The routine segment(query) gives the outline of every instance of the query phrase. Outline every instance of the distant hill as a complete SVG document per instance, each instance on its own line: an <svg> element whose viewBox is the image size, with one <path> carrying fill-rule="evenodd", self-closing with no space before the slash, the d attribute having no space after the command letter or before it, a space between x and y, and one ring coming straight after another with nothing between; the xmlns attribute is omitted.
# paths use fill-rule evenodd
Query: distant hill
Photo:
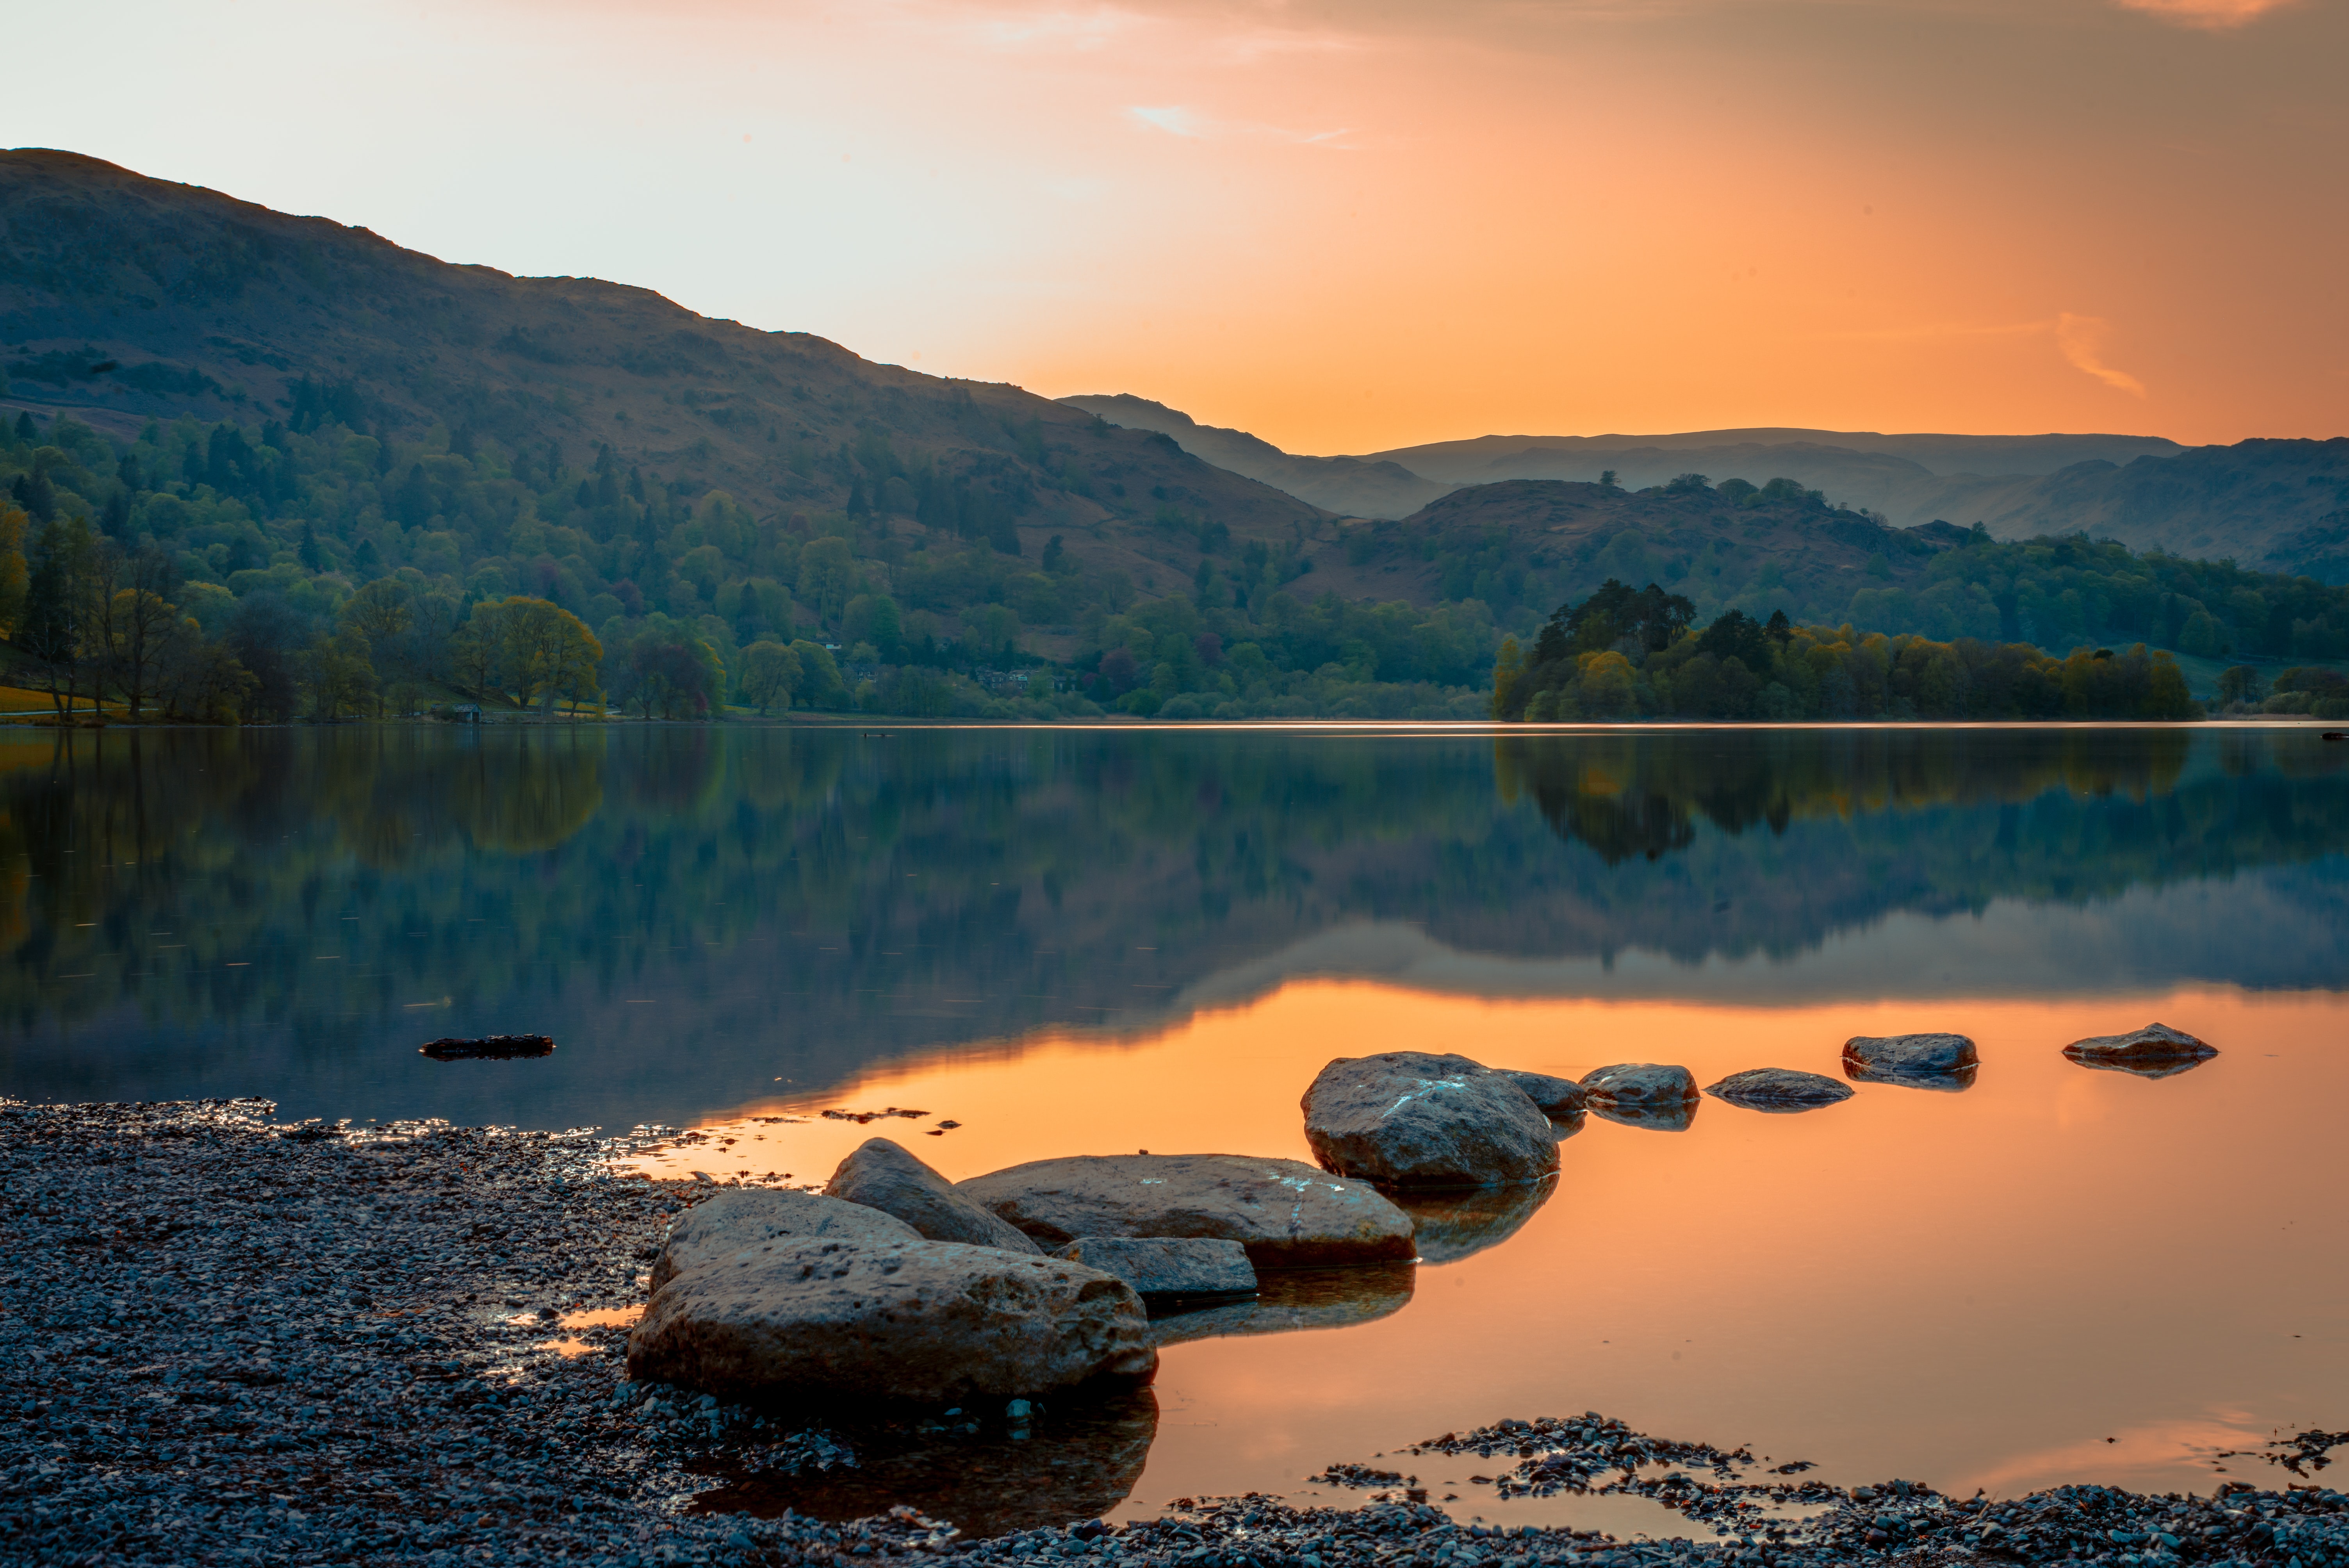
<svg viewBox="0 0 2349 1568"><path fill-rule="evenodd" d="M1067 399L1113 422L1164 432L1200 457L1346 514L1376 519L1406 517L1444 489L1526 479L1594 482L1609 469L1631 491L1666 484L1688 471L1760 485L1782 477L1904 528L1940 519L1968 526L1980 521L2001 539L2076 532L2199 558L2231 558L2247 566L2349 583L2349 440L2250 440L2233 446L2189 449L2161 438L2118 435L1975 436L1828 431L1783 428L1591 437L1493 436L1400 448L1356 458L1298 458L1246 433L1197 425L1183 413L1130 396Z"/></svg>
<svg viewBox="0 0 2349 1568"><path fill-rule="evenodd" d="M1122 427L1154 431L1172 438L1188 452L1219 467L1276 487L1327 511L1343 515L1380 518L1401 517L1435 499L1458 483L1428 480L1399 462L1380 459L1298 457L1244 431L1200 425L1186 414L1133 395L1078 395L1060 400Z"/></svg>

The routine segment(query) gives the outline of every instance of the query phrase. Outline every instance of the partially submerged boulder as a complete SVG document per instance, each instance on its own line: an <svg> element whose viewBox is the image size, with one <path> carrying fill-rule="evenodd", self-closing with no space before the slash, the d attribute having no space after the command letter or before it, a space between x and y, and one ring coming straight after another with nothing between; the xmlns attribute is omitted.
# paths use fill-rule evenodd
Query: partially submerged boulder
<svg viewBox="0 0 2349 1568"><path fill-rule="evenodd" d="M1699 1094L1692 1076L1684 1066L1640 1063L1625 1063L1600 1068L1585 1076L1580 1083L1592 1107L1620 1110L1632 1108L1658 1108L1695 1101Z"/></svg>
<svg viewBox="0 0 2349 1568"><path fill-rule="evenodd" d="M788 1189L745 1189L729 1190L686 1212L673 1222L650 1274L650 1290L656 1294L677 1274L757 1248L777 1240L827 1239L879 1242L919 1239L919 1233L903 1222L875 1210L809 1192Z"/></svg>
<svg viewBox="0 0 2349 1568"><path fill-rule="evenodd" d="M827 1196L871 1208L897 1218L926 1239L996 1247L1017 1253L1036 1253L1041 1251L1028 1236L958 1192L947 1180L893 1140L876 1137L861 1145L841 1162L824 1190Z"/></svg>
<svg viewBox="0 0 2349 1568"><path fill-rule="evenodd" d="M1964 1036L1948 1033L1924 1033L1890 1037L1854 1037L1846 1042L1843 1054L1847 1076L1869 1081L1894 1081L1926 1077L1953 1075L1978 1066L1979 1058L1974 1041Z"/></svg>
<svg viewBox="0 0 2349 1568"><path fill-rule="evenodd" d="M1553 1122L1569 1121L1582 1113L1585 1108L1585 1089L1576 1080L1523 1070L1501 1068L1493 1070L1519 1088Z"/></svg>
<svg viewBox="0 0 2349 1568"><path fill-rule="evenodd" d="M2080 1065L2117 1068L2128 1070L2160 1069L2143 1076L2168 1076L2216 1056L2219 1051L2198 1037L2157 1022L2126 1034L2082 1038L2063 1047L2065 1056Z"/></svg>
<svg viewBox="0 0 2349 1568"><path fill-rule="evenodd" d="M1547 1118L1510 1078L1458 1055L1396 1052L1333 1061L1323 1068L1303 1096L1306 1136L1316 1157L1328 1170L1401 1189L1436 1189L1507 1185L1540 1180L1558 1169L1557 1138Z"/></svg>
<svg viewBox="0 0 2349 1568"><path fill-rule="evenodd" d="M1366 1182L1342 1180L1299 1161L1227 1154L1167 1155L1071 1156L1030 1162L959 1182L956 1191L1049 1247L1082 1238L1123 1236L1214 1237L1238 1241L1257 1270L1344 1264L1413 1256L1413 1230L1409 1217Z"/></svg>
<svg viewBox="0 0 2349 1568"><path fill-rule="evenodd" d="M1781 1068L1764 1068L1734 1073L1709 1087L1703 1092L1744 1108L1774 1113L1801 1112L1851 1099L1854 1091L1846 1084L1822 1075Z"/></svg>
<svg viewBox="0 0 2349 1568"><path fill-rule="evenodd" d="M1223 1238L1088 1237L1071 1242L1051 1254L1120 1278L1148 1301L1255 1295L1257 1288L1257 1275L1240 1242Z"/></svg>
<svg viewBox="0 0 2349 1568"><path fill-rule="evenodd" d="M1030 1396L1103 1377L1143 1379L1154 1373L1155 1357L1140 1298L1124 1282L1072 1262L918 1238L881 1241L784 1237L677 1274L655 1296L627 1341L629 1377L666 1381L730 1398L763 1394L816 1399L896 1399L935 1404Z"/></svg>

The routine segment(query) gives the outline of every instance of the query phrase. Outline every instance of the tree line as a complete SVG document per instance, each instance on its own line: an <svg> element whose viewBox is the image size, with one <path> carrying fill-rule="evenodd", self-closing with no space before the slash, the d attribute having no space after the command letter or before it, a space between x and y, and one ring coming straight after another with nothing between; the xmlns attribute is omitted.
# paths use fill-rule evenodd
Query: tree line
<svg viewBox="0 0 2349 1568"><path fill-rule="evenodd" d="M1527 651L1506 637L1495 660L1489 709L1495 718L1535 723L1667 717L1722 720L2194 718L2202 714L2173 655L2137 644L2125 649L2076 647L2061 659L2028 644L1859 632L1853 626L1798 626L1780 610L1763 622L1733 609L1695 631L1693 603L1652 583L1640 591L1611 579L1587 599L1557 608Z"/></svg>

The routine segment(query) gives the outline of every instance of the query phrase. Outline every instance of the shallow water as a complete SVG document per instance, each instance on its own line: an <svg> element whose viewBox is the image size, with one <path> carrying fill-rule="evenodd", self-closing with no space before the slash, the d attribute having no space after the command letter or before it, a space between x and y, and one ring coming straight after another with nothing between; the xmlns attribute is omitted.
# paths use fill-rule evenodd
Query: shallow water
<svg viewBox="0 0 2349 1568"><path fill-rule="evenodd" d="M1053 1153L1215 1150L1305 1157L1296 1099L1330 1056L1421 1047L1568 1075L1623 1059L1685 1062L1703 1083L1754 1065L1833 1072L1847 1036L1951 1028L1979 1040L1984 1066L1962 1093L1867 1084L1846 1104L1772 1117L1707 1100L1680 1133L1589 1121L1566 1143L1555 1188L1423 1213L1421 1264L1199 1320L1145 1398L1113 1410L1050 1411L1024 1456L995 1439L862 1479L914 1491L935 1472L1077 1475L1068 1508L1149 1510L1175 1497L1252 1490L1330 1500L1303 1476L1503 1417L1604 1411L1645 1430L1817 1462L1837 1482L1902 1477L2007 1494L2064 1480L2183 1491L2268 1467L2214 1456L2300 1427L2344 1425L2349 1304L2333 1126L2349 1084L2342 1045L2349 760L2307 730L1705 731L1541 738L1330 733L664 730L566 736L385 732L119 735L0 741L0 1093L104 1100L265 1093L290 1114L700 1130L647 1160L663 1172L822 1177L863 1138L894 1136L956 1178ZM1501 1502L1469 1480L1506 1461L1390 1459L1462 1514L1664 1531L1672 1516L1630 1498ZM2058 1047L2158 1019L2210 1039L2220 1057L2158 1081L2072 1066ZM437 1034L554 1034L544 1060L434 1063L415 1048ZM759 1506L756 1478L724 1477L711 1502ZM821 1112L921 1110L860 1123Z"/></svg>

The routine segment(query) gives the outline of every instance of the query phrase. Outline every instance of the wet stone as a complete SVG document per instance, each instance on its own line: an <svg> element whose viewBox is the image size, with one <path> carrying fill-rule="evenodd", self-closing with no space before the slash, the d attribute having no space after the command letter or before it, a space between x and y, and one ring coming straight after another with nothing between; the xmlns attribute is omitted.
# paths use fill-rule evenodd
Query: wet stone
<svg viewBox="0 0 2349 1568"><path fill-rule="evenodd" d="M1826 1076L1781 1068L1754 1068L1733 1074L1706 1088L1704 1093L1742 1107L1769 1112L1803 1111L1850 1099L1854 1091L1847 1085Z"/></svg>
<svg viewBox="0 0 2349 1568"><path fill-rule="evenodd" d="M1145 1299L1200 1298L1254 1295L1258 1280L1240 1243L1221 1238L1081 1238L1057 1249L1053 1255L1110 1274L1124 1282Z"/></svg>
<svg viewBox="0 0 2349 1568"><path fill-rule="evenodd" d="M952 1183L899 1145L885 1138L874 1138L843 1159L825 1188L826 1195L893 1215L929 1240L959 1243L1035 1255L1041 1250L1025 1234L957 1191Z"/></svg>
<svg viewBox="0 0 2349 1568"><path fill-rule="evenodd" d="M1548 1119L1510 1078L1461 1056L1393 1052L1330 1061L1317 1076L1303 1096L1306 1138L1318 1161L1330 1171L1399 1190L1485 1187L1538 1181L1558 1169L1557 1140Z"/></svg>

